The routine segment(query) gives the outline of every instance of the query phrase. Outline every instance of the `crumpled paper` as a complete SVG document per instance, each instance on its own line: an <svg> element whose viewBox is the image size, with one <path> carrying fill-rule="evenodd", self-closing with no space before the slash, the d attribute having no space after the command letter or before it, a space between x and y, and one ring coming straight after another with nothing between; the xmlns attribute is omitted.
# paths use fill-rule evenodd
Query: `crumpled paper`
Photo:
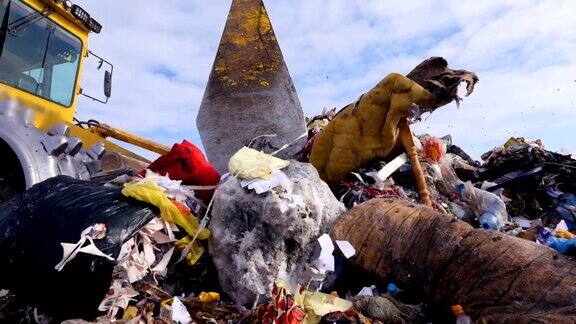
<svg viewBox="0 0 576 324"><path fill-rule="evenodd" d="M107 294L99 306L98 310L107 312L107 316L110 318L115 318L120 308L125 309L133 298L134 297L138 296L138 293L126 279L122 278L116 278L112 283L109 289Z"/></svg>
<svg viewBox="0 0 576 324"><path fill-rule="evenodd" d="M356 254L356 250L349 241L339 240L335 240L336 244L342 253L343 253L344 257L348 259Z"/></svg>
<svg viewBox="0 0 576 324"><path fill-rule="evenodd" d="M335 262L333 254L335 248L331 238L328 234L323 234L317 239L321 247L321 251L318 260L316 261L318 270L322 273L324 273L327 271L335 271Z"/></svg>
<svg viewBox="0 0 576 324"><path fill-rule="evenodd" d="M174 297L172 303L172 318L171 318L173 323L186 324L192 323L192 319L188 311L183 303L176 297Z"/></svg>
<svg viewBox="0 0 576 324"><path fill-rule="evenodd" d="M259 179L241 180L240 184L243 188L247 188L251 190L254 190L257 194L261 194L270 191L275 188L280 186L286 188L291 187L290 180L287 175L283 172L279 170L272 170L272 174L270 179Z"/></svg>

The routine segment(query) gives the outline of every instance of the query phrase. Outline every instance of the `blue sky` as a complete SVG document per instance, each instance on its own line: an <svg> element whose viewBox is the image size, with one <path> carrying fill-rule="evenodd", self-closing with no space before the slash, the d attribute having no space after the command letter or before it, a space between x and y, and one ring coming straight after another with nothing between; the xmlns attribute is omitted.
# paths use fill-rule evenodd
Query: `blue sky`
<svg viewBox="0 0 576 324"><path fill-rule="evenodd" d="M407 73L422 60L431 56L444 56L452 67L475 71L480 79L475 92L463 101L459 109L453 104L445 106L414 127L415 132L441 136L452 134L454 142L476 157L512 136L542 139L546 147L553 150L576 151L576 20L576 0L480 0L420 0L396 2L379 0L275 0L265 2L306 116L313 116L326 107L344 107L391 72ZM76 1L103 25L102 34L92 36L90 48L114 63L113 96L108 105L101 105L85 99L81 99L78 115L81 119L93 118L170 145L185 138L200 145L195 120L231 1L157 1L143 2L134 0L96 1ZM100 76L87 69L84 73L84 88L89 89L102 81Z"/></svg>

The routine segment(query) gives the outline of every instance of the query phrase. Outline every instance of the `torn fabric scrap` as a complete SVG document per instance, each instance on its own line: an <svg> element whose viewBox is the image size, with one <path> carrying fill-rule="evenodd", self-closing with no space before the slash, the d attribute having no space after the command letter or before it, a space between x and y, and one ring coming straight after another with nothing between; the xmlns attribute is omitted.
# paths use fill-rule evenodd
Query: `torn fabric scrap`
<svg viewBox="0 0 576 324"><path fill-rule="evenodd" d="M110 261L114 261L114 258L105 254L96 247L93 241L95 239L103 239L106 235L106 225L101 223L90 226L81 232L81 236L78 242L74 244L68 243L61 243L63 250L63 255L62 259L55 267L56 270L61 271L68 262L75 258L78 253L84 253L102 257L109 259ZM86 241L89 244L85 245Z"/></svg>

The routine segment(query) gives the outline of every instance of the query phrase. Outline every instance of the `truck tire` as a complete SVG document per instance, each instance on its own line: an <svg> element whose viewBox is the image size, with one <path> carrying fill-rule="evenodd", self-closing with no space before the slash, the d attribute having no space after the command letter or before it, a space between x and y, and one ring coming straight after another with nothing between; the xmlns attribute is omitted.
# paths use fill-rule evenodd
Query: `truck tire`
<svg viewBox="0 0 576 324"><path fill-rule="evenodd" d="M0 140L0 203L4 202L16 195L25 192L25 181L23 171L16 155L12 151L5 141Z"/></svg>
<svg viewBox="0 0 576 324"><path fill-rule="evenodd" d="M0 202L8 200L15 195L23 192L35 184L59 175L66 175L83 180L89 180L92 174L98 173L101 169L100 159L106 154L104 144L98 143L88 149L83 149L81 140L75 137L69 137L69 127L65 124L56 124L46 132L41 131L32 124L33 111L20 106L17 102L10 100L0 101Z"/></svg>

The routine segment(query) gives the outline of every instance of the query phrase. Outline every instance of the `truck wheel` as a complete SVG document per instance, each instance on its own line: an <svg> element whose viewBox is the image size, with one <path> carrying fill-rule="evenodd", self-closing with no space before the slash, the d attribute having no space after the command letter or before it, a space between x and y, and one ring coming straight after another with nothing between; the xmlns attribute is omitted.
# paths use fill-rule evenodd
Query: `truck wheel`
<svg viewBox="0 0 576 324"><path fill-rule="evenodd" d="M59 175L64 175L83 180L89 180L101 171L101 159L105 153L105 146L101 143L97 143L89 148L83 148L82 142L79 138L71 137L69 126L65 124L57 124L42 132L32 124L33 116L32 110L22 106L18 102L6 100L0 102L0 202L5 201L17 194L25 191L37 183Z"/></svg>
<svg viewBox="0 0 576 324"><path fill-rule="evenodd" d="M12 197L25 191L25 180L22 168L17 157L10 148L4 141L0 140L0 156L2 157L0 160L0 203L2 203L12 198Z"/></svg>

